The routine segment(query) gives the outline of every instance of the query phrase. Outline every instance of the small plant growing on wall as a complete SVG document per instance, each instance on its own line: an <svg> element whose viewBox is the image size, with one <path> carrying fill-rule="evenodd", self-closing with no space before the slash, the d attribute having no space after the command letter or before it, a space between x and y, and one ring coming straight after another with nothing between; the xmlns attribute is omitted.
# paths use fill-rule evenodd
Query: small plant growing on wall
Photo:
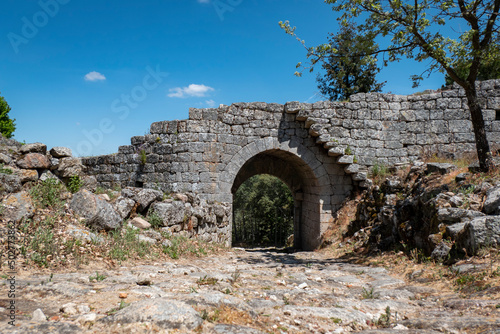
<svg viewBox="0 0 500 334"><path fill-rule="evenodd" d="M139 154L140 162L143 165L147 164L146 163L147 158L146 153L144 149L142 149Z"/></svg>

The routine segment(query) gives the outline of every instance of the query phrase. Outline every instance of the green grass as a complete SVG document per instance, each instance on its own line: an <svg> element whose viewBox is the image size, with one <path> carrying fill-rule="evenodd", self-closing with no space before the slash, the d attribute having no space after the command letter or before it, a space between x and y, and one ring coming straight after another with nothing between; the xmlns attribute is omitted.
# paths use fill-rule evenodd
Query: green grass
<svg viewBox="0 0 500 334"><path fill-rule="evenodd" d="M10 175L14 172L12 170L8 168L4 168L4 164L2 164L4 163L0 164L0 173L2 174L6 174Z"/></svg>
<svg viewBox="0 0 500 334"><path fill-rule="evenodd" d="M106 279L106 276L101 274L99 274L96 270L96 275L94 276L89 276L89 282L98 281L96 282L102 281Z"/></svg>
<svg viewBox="0 0 500 334"><path fill-rule="evenodd" d="M153 249L150 244L139 240L137 238L138 231L128 227L127 227L119 231L115 231L110 233L110 248L108 254L111 258L120 261L125 261L131 258L137 257L142 258L148 255L152 254Z"/></svg>

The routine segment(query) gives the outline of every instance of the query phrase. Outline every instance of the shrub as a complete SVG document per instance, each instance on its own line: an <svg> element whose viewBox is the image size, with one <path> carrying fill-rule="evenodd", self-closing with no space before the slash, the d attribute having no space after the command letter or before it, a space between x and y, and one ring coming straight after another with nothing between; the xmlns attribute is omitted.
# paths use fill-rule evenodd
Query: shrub
<svg viewBox="0 0 500 334"><path fill-rule="evenodd" d="M33 199L37 205L43 208L50 207L55 209L59 209L62 205L61 195L64 191L64 187L62 183L57 180L52 178L47 179L36 184L30 191L30 194Z"/></svg>
<svg viewBox="0 0 500 334"><path fill-rule="evenodd" d="M67 186L68 190L72 193L74 193L78 192L83 185L83 181L81 180L80 176L76 175L74 176L72 176L69 181Z"/></svg>

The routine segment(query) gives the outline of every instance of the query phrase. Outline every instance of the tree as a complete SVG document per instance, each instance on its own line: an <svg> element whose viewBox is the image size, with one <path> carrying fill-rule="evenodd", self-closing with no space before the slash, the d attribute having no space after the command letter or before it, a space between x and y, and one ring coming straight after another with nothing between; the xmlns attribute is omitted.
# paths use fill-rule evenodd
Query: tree
<svg viewBox="0 0 500 334"><path fill-rule="evenodd" d="M15 119L10 119L8 115L8 114L11 109L7 102L5 100L1 95L0 98L0 132L3 136L7 138L11 138L12 134L15 130L16 129L15 124Z"/></svg>
<svg viewBox="0 0 500 334"><path fill-rule="evenodd" d="M287 238L293 231L293 198L291 193L287 186L280 180L272 175L255 175L244 182L238 189L235 194L233 204L234 213L233 236L233 244L243 243L251 245L256 244L266 246L270 245L281 246L285 244Z"/></svg>
<svg viewBox="0 0 500 334"><path fill-rule="evenodd" d="M450 78L464 89L474 131L476 148L481 171L488 171L492 164L491 154L486 134L483 116L476 89L476 82L482 62L490 57L497 59L500 55L493 46L499 39L499 28L497 20L500 6L500 0L353 0L325 0L327 4L332 4L333 11L342 13L338 20L343 24L352 20L361 21L360 30L372 34L376 37L381 36L388 44L386 48L374 52L374 54L383 53L388 56L384 61L384 66L388 62L397 61L404 57L418 61L430 60L429 68L423 73L412 77L416 87L425 74L437 71L446 73ZM331 47L326 43L318 46L308 48L308 57L313 65L326 56ZM464 64L469 64L467 73L461 76L458 69L462 59ZM287 22L280 23L287 33L294 35L295 28L291 28ZM461 27L462 31L454 31L449 27Z"/></svg>
<svg viewBox="0 0 500 334"><path fill-rule="evenodd" d="M500 40L490 44L491 49L486 55L481 62L479 66L477 80L485 80L496 79L500 78L500 57L497 56L500 54ZM459 58L454 61L453 67L457 73L461 78L465 80L469 74L471 63L471 59ZM454 81L450 76L446 74L445 77L445 83L447 86L452 85Z"/></svg>
<svg viewBox="0 0 500 334"><path fill-rule="evenodd" d="M333 101L334 100L346 100L353 94L363 92L379 92L385 83L377 83L375 78L380 69L377 65L377 59L371 55L378 49L371 35L362 35L357 33L355 24L347 24L341 26L340 32L336 35L330 33L329 44L337 52L328 51L322 61L322 68L327 72L322 76L318 75L317 80L321 94Z"/></svg>

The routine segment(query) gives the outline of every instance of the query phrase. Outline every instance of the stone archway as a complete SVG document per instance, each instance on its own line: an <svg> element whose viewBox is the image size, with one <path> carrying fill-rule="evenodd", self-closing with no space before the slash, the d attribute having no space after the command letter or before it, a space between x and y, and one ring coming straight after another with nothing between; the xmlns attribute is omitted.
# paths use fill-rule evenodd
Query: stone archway
<svg viewBox="0 0 500 334"><path fill-rule="evenodd" d="M280 142L273 138L266 138L250 144L241 149L233 158L223 173L225 191L230 191L233 195L241 184L252 176L259 174L267 174L275 176L282 180L291 190L294 200L294 247L306 250L312 250L318 247L321 240L322 226L329 223L329 215L325 213L329 208L331 190L329 176L323 165L319 162L314 154L307 148L297 143L291 142Z"/></svg>

